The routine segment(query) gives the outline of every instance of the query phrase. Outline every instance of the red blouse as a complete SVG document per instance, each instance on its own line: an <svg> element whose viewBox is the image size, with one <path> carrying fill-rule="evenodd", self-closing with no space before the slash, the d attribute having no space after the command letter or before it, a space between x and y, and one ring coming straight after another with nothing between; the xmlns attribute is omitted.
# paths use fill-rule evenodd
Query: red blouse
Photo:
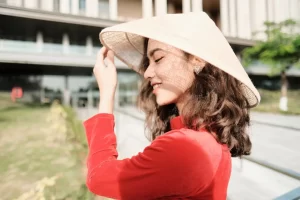
<svg viewBox="0 0 300 200"><path fill-rule="evenodd" d="M108 197L115 199L130 200L169 199L190 199L221 200L226 199L227 189L231 171L231 156L227 146L218 143L212 135L203 129L196 131L185 128L179 116L170 121L172 130L158 137L147 147L141 152L129 159L117 160L118 154L116 147L116 137L114 133L114 116L111 114L98 114L84 122L89 149L87 164L88 171L87 175L86 184L90 191L98 195Z"/></svg>

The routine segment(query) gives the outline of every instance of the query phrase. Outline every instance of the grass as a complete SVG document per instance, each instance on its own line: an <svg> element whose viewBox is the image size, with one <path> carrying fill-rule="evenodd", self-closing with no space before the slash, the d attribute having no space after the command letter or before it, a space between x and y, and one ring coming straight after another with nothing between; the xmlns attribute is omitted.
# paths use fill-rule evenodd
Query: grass
<svg viewBox="0 0 300 200"><path fill-rule="evenodd" d="M83 158L86 152L84 144L79 143L78 140L83 140L83 134L81 124L70 111L67 114L62 108L56 107L42 107L37 105L20 103L12 103L7 95L0 94L0 158L1 162L0 167L0 177L1 181L0 188L1 200L7 200L16 199L23 194L30 195L32 191L38 195L43 192L47 200L53 197L53 199L85 199L83 200L93 199L93 195L87 191L85 184L84 167ZM74 131L78 131L79 138L75 140ZM34 199L31 197L23 197L18 199ZM50 179L57 176L57 179L52 180ZM48 184L53 186L45 187Z"/></svg>
<svg viewBox="0 0 300 200"><path fill-rule="evenodd" d="M261 97L261 101L259 105L255 108L254 107L254 111L264 112L275 113L285 114L300 115L300 90L293 90L288 91L288 111L280 111L279 109L280 91L278 91L259 90Z"/></svg>

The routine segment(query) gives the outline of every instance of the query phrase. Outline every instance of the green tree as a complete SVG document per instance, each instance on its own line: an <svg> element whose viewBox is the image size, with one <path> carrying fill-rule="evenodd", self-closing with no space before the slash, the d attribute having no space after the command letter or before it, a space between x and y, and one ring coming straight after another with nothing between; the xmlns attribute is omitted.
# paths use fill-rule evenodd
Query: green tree
<svg viewBox="0 0 300 200"><path fill-rule="evenodd" d="M257 41L255 45L251 47L247 48L242 52L243 62L244 65L247 66L256 61L266 64L269 68L269 76L276 75L281 75L281 97L279 106L281 110L287 110L287 94L288 82L286 72L290 67L295 66L299 67L300 63L300 43L299 24L293 20L289 19L279 23L269 22L264 23L265 27L265 31L261 32L266 36L266 40Z"/></svg>

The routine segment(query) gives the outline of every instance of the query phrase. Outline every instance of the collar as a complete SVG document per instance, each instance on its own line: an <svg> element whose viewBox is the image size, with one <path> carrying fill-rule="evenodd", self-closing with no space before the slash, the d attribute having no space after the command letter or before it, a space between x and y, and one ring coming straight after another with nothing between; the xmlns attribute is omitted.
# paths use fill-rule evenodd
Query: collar
<svg viewBox="0 0 300 200"><path fill-rule="evenodd" d="M184 128L186 128L186 127L183 122L182 116L177 116L173 118L170 121L170 126L171 130L176 130ZM197 130L199 131L203 131L207 132L206 129L202 126Z"/></svg>
<svg viewBox="0 0 300 200"><path fill-rule="evenodd" d="M171 130L181 129L186 127L183 122L183 120L181 116L177 116L173 118L170 121ZM204 126L200 127L198 131L201 132L209 132L203 127ZM210 135L216 139L217 137L215 133L213 131ZM229 149L227 148L229 147L225 144L223 144L223 148Z"/></svg>
<svg viewBox="0 0 300 200"><path fill-rule="evenodd" d="M174 130L184 128L185 126L183 123L182 117L181 116L177 116L175 117L170 120L170 124L171 130Z"/></svg>

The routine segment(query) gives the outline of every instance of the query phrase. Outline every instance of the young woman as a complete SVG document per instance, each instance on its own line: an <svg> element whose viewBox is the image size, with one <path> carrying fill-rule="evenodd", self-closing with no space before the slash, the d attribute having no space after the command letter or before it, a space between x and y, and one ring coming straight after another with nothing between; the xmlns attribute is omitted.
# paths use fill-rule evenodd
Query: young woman
<svg viewBox="0 0 300 200"><path fill-rule="evenodd" d="M198 199L219 200L226 199L227 189L231 171L231 157L250 155L251 143L246 129L249 124L249 109L259 103L260 96L228 43L214 22L204 13L191 13L187 14L170 14L163 16L137 20L111 27L103 30L99 36L104 47L100 51L94 68L94 72L100 91L99 113L85 122L86 133L89 146L87 184L90 191L98 195L118 199L142 200L147 199ZM116 139L114 132L114 125L113 104L117 81L116 68L114 64L114 55L145 77L142 85L139 97L139 105L146 114L146 127L150 130L152 143L137 155L129 159L117 160Z"/></svg>

